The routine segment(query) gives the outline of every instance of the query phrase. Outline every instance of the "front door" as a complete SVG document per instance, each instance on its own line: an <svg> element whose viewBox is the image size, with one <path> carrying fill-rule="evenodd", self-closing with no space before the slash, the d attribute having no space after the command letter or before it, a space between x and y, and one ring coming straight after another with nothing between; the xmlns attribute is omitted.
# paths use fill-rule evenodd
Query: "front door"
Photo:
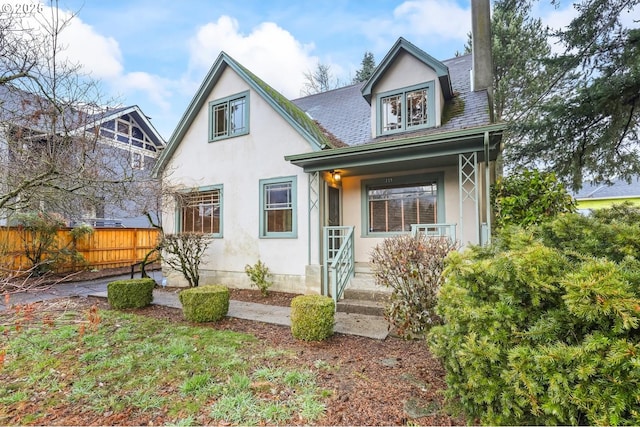
<svg viewBox="0 0 640 427"><path fill-rule="evenodd" d="M328 185L328 191L327 196L328 200L327 207L328 205L327 226L341 226L340 203L340 189Z"/></svg>
<svg viewBox="0 0 640 427"><path fill-rule="evenodd" d="M323 280L324 288L324 295L330 296L329 287L329 266L340 249L343 239L342 234L342 230L338 229L325 229L325 255L323 260L324 268ZM340 189L327 184L325 222L327 227L339 227L341 223Z"/></svg>

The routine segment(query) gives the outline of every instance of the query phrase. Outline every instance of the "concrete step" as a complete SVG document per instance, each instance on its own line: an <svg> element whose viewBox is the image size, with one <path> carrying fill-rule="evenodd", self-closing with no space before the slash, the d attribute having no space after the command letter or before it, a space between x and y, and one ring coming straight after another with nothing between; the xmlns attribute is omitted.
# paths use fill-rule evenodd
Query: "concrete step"
<svg viewBox="0 0 640 427"><path fill-rule="evenodd" d="M338 312L354 314L360 314L374 316L384 316L384 303L380 302L367 300L347 299L346 298L339 301L335 310Z"/></svg>
<svg viewBox="0 0 640 427"><path fill-rule="evenodd" d="M350 280L348 287L349 288L368 291L375 292L381 289L380 287L375 284L375 280L373 275L371 274L356 273Z"/></svg>
<svg viewBox="0 0 640 427"><path fill-rule="evenodd" d="M388 299L390 295L390 293L383 290L379 287L372 289L351 288L351 287L344 290L343 297L344 299L376 302L384 304Z"/></svg>
<svg viewBox="0 0 640 427"><path fill-rule="evenodd" d="M356 262L354 266L354 270L356 274L370 274L372 275L373 273L370 267L369 263L357 262Z"/></svg>

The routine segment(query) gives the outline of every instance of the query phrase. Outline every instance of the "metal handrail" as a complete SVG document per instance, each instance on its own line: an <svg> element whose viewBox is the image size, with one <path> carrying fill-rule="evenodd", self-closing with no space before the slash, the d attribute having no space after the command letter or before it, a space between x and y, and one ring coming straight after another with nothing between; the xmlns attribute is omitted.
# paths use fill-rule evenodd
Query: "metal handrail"
<svg viewBox="0 0 640 427"><path fill-rule="evenodd" d="M353 235L354 227L351 227L335 257L330 267L332 275L332 296L336 304L341 298L345 288L354 274L355 268L355 263L353 247Z"/></svg>
<svg viewBox="0 0 640 427"><path fill-rule="evenodd" d="M328 286L329 278L331 278L332 290L331 294L336 304L341 297L349 281L354 274L355 268L354 241L354 226L341 226L339 227L325 227L324 238L325 246L324 291L325 295L328 294ZM330 245L330 241L333 243L339 242L339 247L337 250L334 245Z"/></svg>

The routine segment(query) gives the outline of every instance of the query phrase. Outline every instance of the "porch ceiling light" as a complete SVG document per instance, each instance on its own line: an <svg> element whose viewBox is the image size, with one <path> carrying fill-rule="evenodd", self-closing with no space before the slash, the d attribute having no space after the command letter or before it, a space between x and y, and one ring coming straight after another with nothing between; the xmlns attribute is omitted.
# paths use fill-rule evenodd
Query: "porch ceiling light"
<svg viewBox="0 0 640 427"><path fill-rule="evenodd" d="M341 180L341 176L340 172L335 170L331 170L330 173L334 181L339 181Z"/></svg>

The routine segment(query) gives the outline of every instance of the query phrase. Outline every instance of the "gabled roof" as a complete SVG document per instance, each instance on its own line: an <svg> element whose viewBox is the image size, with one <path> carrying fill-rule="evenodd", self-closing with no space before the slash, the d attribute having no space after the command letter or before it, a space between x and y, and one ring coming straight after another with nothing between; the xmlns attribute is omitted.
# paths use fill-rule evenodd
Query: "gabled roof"
<svg viewBox="0 0 640 427"><path fill-rule="evenodd" d="M133 118L151 140L157 148L162 148L166 145L164 140L152 124L149 119L136 104L128 107L123 107L112 109L107 109L90 117L88 121L90 123L91 127L98 126L109 121L128 115L132 116Z"/></svg>
<svg viewBox="0 0 640 427"><path fill-rule="evenodd" d="M49 123L47 115L51 108L52 102L45 98L10 85L0 85L0 121L11 122L16 125L43 134L51 131L51 123ZM77 106L60 102L58 106L63 110L64 118L57 126L55 132L68 132L74 134L79 134L109 121L128 114L132 116L149 137L155 146L160 148L165 146L164 140L151 123L149 119L137 105L108 109L102 109L97 113L90 112L88 107L84 109ZM92 110L99 110L95 106Z"/></svg>
<svg viewBox="0 0 640 427"><path fill-rule="evenodd" d="M419 136L429 137L435 134L444 134L454 131L481 127L491 123L487 90L471 91L470 71L472 67L472 57L469 53L440 62L448 69L450 84L455 96L446 102L441 126L422 129L418 131L399 132L392 135L373 137L371 131L371 107L361 94L365 83L360 83L296 99L292 101L334 135L347 145L351 146L403 139Z"/></svg>
<svg viewBox="0 0 640 427"><path fill-rule="evenodd" d="M371 102L371 94L374 86L384 75L400 53L404 51L410 54L431 68L435 71L439 79L445 99L450 99L453 95L448 67L405 39L400 37L391 49L379 64L372 75L362 88L362 94L369 103Z"/></svg>
<svg viewBox="0 0 640 427"><path fill-rule="evenodd" d="M209 71L170 138L166 149L162 153L154 169L154 174L158 173L166 164L183 138L198 113L206 101L207 97L217 83L225 69L229 67L269 104L296 130L306 139L315 150L335 147L330 136L326 134L320 126L302 110L250 71L236 61L225 52L221 52Z"/></svg>

